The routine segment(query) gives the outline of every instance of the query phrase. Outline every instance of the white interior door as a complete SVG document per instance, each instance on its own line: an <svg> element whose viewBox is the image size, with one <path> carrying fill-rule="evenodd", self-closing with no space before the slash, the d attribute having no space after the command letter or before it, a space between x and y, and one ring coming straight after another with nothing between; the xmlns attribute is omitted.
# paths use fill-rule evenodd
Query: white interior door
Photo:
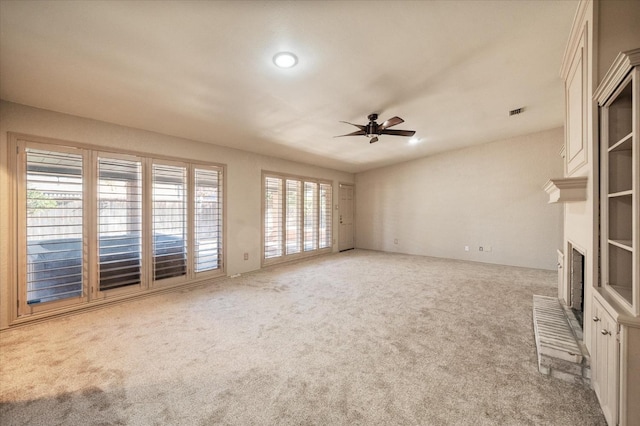
<svg viewBox="0 0 640 426"><path fill-rule="evenodd" d="M353 185L340 184L339 203L339 250L341 251L355 248L354 241L354 189Z"/></svg>

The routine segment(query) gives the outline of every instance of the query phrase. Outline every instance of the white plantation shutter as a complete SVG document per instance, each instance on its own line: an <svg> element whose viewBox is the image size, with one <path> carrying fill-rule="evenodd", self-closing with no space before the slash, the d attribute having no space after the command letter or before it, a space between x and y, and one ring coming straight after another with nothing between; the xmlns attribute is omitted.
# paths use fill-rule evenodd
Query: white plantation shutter
<svg viewBox="0 0 640 426"><path fill-rule="evenodd" d="M9 159L7 172L12 182L10 199L15 201L15 213L11 218L13 232L8 235L15 252L10 267L15 271L16 289L10 296L16 319L38 314L44 317L55 314L61 308L73 310L111 300L155 291L161 286L187 284L199 279L224 275L224 165L155 158L141 154L93 149L87 145L8 133L8 149L16 156ZM280 193L280 218L284 204ZM280 255L284 247L280 238ZM278 232L284 236L282 225Z"/></svg>
<svg viewBox="0 0 640 426"><path fill-rule="evenodd" d="M327 248L332 246L332 187L330 184L320 183L320 226L319 230L320 234L319 241L319 248Z"/></svg>
<svg viewBox="0 0 640 426"><path fill-rule="evenodd" d="M141 162L110 158L98 157L98 229L99 263L99 290L103 291L141 283L142 239L142 180L141 176L142 166Z"/></svg>
<svg viewBox="0 0 640 426"><path fill-rule="evenodd" d="M222 170L218 169L207 169L195 168L195 252L195 272L201 272L221 268L222 260L223 216Z"/></svg>
<svg viewBox="0 0 640 426"><path fill-rule="evenodd" d="M83 247L83 157L79 154L26 148L26 262L27 266L26 283L26 302L28 305L83 296Z"/></svg>
<svg viewBox="0 0 640 426"><path fill-rule="evenodd" d="M153 276L155 280L186 275L186 266L187 208L187 167L153 163L153 212Z"/></svg>
<svg viewBox="0 0 640 426"><path fill-rule="evenodd" d="M264 258L266 259L283 256L283 240L284 234L283 229L283 179L274 177L265 177L264 182L265 187L264 200L265 207L264 210Z"/></svg>
<svg viewBox="0 0 640 426"><path fill-rule="evenodd" d="M314 182L304 182L304 251L316 250L318 247L318 184Z"/></svg>
<svg viewBox="0 0 640 426"><path fill-rule="evenodd" d="M265 174L263 178L264 186L264 260L268 263L275 263L293 258L312 255L321 250L326 250L332 248L332 184L328 182L282 175Z"/></svg>
<svg viewBox="0 0 640 426"><path fill-rule="evenodd" d="M286 179L286 188L287 192L286 197L286 251L287 255L301 252L302 232L302 222L301 218L302 214L302 185L301 181Z"/></svg>

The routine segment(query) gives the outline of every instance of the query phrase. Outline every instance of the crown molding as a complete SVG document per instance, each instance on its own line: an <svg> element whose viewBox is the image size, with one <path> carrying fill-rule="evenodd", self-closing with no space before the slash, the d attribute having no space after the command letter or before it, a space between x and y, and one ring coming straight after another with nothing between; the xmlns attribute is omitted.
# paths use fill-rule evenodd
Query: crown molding
<svg viewBox="0 0 640 426"><path fill-rule="evenodd" d="M640 65L640 48L619 53L611 66L605 75L600 84L594 93L593 98L602 106L609 98L617 88L620 83L633 67Z"/></svg>

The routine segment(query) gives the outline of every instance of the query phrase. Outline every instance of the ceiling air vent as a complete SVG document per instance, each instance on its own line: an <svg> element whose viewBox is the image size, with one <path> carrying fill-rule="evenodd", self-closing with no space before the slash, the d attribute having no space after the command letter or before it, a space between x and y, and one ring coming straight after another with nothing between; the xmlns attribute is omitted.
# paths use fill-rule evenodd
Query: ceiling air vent
<svg viewBox="0 0 640 426"><path fill-rule="evenodd" d="M520 114L523 112L524 112L524 107L520 107L522 108L519 108L509 111L509 116L512 116Z"/></svg>

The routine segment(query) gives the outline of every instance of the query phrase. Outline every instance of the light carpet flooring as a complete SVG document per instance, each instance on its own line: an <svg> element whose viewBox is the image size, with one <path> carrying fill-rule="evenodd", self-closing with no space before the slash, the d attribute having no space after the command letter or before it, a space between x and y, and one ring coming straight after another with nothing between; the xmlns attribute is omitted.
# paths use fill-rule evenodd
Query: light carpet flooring
<svg viewBox="0 0 640 426"><path fill-rule="evenodd" d="M360 250L354 250L220 280L183 291L150 297L0 333L0 421L1 425L499 425L606 425L593 390L538 374L532 322L532 295L556 295L556 272Z"/></svg>

